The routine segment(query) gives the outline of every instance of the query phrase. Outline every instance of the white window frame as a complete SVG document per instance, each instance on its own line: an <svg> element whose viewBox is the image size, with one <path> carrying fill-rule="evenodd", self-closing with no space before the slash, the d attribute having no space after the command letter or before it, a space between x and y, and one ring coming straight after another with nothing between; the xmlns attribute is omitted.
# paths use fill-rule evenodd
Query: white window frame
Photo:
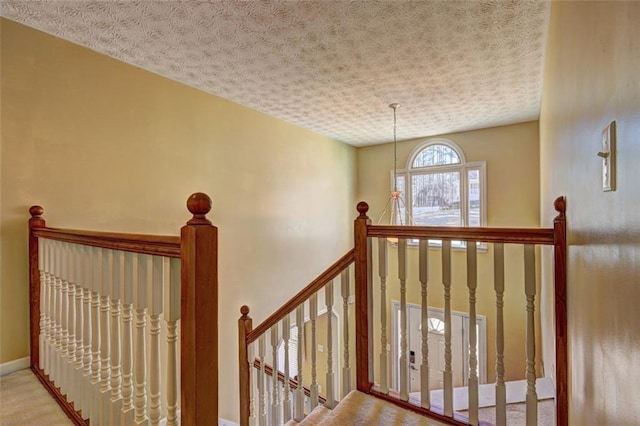
<svg viewBox="0 0 640 426"><path fill-rule="evenodd" d="M433 138L424 141L415 147L409 157L405 169L397 170L396 177L404 177L405 184L402 196L403 200L406 205L405 216L405 223L410 223L409 218L413 208L412 191L412 175L418 175L428 171L428 174L435 173L453 172L454 171L460 173L461 198L460 203L460 213L462 221L461 227L468 227L469 211L469 190L468 173L472 170L479 170L479 176L480 203L479 214L479 226L482 227L486 226L486 184L487 180L486 175L486 161L467 162L464 154L458 145L448 139L440 138ZM413 164L418 155L424 150L435 145L443 145L453 150L459 157L460 163L453 164L419 167L413 167ZM440 242L430 240L430 246L441 246ZM391 187L393 188L395 184L393 171L391 171Z"/></svg>

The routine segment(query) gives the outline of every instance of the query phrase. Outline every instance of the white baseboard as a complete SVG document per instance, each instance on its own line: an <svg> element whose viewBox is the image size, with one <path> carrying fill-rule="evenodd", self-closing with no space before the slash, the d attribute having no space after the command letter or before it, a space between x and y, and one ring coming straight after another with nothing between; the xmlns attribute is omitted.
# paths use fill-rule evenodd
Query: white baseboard
<svg viewBox="0 0 640 426"><path fill-rule="evenodd" d="M14 372L20 370L24 369L29 368L30 364L30 357L23 357L25 358L18 359L0 364L0 377Z"/></svg>

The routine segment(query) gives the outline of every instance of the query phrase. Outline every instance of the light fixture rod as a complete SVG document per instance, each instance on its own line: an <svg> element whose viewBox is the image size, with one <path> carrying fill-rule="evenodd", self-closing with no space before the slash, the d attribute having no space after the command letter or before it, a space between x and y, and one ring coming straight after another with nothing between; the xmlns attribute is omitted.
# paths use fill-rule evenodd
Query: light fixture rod
<svg viewBox="0 0 640 426"><path fill-rule="evenodd" d="M400 104L398 103L392 103L388 106L393 109L393 114L394 122L393 127L394 149L394 192L397 192L397 133L396 128L397 130L397 124L396 111Z"/></svg>

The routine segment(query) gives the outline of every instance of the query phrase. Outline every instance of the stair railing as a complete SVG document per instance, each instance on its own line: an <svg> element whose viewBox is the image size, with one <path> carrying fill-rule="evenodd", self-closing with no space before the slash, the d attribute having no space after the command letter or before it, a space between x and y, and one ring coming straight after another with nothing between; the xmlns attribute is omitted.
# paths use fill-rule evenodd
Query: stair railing
<svg viewBox="0 0 640 426"><path fill-rule="evenodd" d="M187 201L188 210L193 216L181 230L180 237L82 231L47 227L41 206L30 207L29 239L31 349L31 369L73 422L78 425L139 424L158 425L164 418L167 425L188 425L217 423L218 414L217 229L205 216L211 209L211 200L205 193L194 193Z"/></svg>
<svg viewBox="0 0 640 426"><path fill-rule="evenodd" d="M342 316L343 328L347 334L342 336L343 348L342 389L352 390L349 382L352 374L349 364L350 357L348 340L349 320L348 307L351 294L350 289L349 268L354 260L354 251L351 250L336 262L280 308L254 329L248 306L243 306L238 324L239 336L239 349L240 425L245 426L250 424L277 425L286 423L292 419L300 422L309 411L305 406L305 383L309 383L309 406L311 410L320 404L331 408L339 398L336 391L336 373L333 369L335 358L332 333L336 326L332 323L334 301L339 290L344 311ZM327 374L320 380L317 372L319 368L316 347L326 344L327 364L321 367ZM296 336L296 352L292 354L288 347L293 331ZM317 328L326 325L325 340L319 343ZM298 368L295 381L289 369L293 357ZM278 370L280 355L284 357L283 368ZM309 352L305 350L307 335L310 341ZM275 376L274 368L282 380L269 379ZM340 286L334 286L334 282L339 276ZM319 308L320 304L325 306L324 316ZM310 360L303 360L306 351ZM320 381L324 383L324 393L321 388ZM310 372L308 378L303 370Z"/></svg>
<svg viewBox="0 0 640 426"><path fill-rule="evenodd" d="M254 330L248 307L242 306L239 324L240 382L240 425L284 424L291 418L300 422L308 413L302 405L291 410L287 404L289 360L285 360L282 375L285 386L266 389L267 333L271 344L271 365L278 370L279 347L289 339L290 316L294 310L300 348L307 337L313 340L310 349L313 378L299 376L296 384L311 381L311 410L317 405L317 384L315 374L317 302L318 292L353 261L355 310L348 311L352 290L343 282L344 319L353 318L355 323L355 385L358 390L410 410L449 424L466 425L486 424L479 417L478 335L476 331L479 292L493 292L495 296L495 363L496 425L506 425L506 372L505 291L520 290L524 307L526 402L526 425L537 425L537 369L535 330L536 319L536 299L539 246L553 247L555 291L555 413L557 426L568 425L566 297L566 230L564 197L559 197L553 204L558 213L553 228L469 228L373 225L367 216L368 205L362 201L357 207L359 214L354 223L354 249ZM454 389L451 340L452 294L463 286L466 291L469 322L467 387L469 407L464 415L456 411L453 399ZM431 360L428 348L428 296L435 285L444 295L444 369L442 373L442 405L432 403L429 373ZM408 269L408 245L417 246L411 256L418 259L417 281L421 309L419 367L410 362L407 349L407 293L416 290ZM399 365L394 365L388 354L389 334L396 333L388 326L391 315L388 294L393 283L399 286L400 308ZM342 397L351 389L350 350L349 325L343 331L344 363L350 369L342 378ZM392 248L397 254L397 281L389 276L389 254ZM440 265L436 268L430 267L429 252L433 240L440 241L436 256ZM479 264L491 262L493 281L479 277ZM409 364L413 364L419 374L417 391L409 386ZM504 271L522 264L522 278L516 281ZM309 301L308 313L311 330L305 329L304 301ZM390 382L391 368L399 371L399 386ZM333 409L336 400L329 394L326 406ZM331 307L333 297L327 293L324 301ZM432 269L440 269L441 275L432 275ZM374 330L380 341L374 344ZM461 270L467 275L461 283ZM259 370L257 374L252 371L254 364Z"/></svg>
<svg viewBox="0 0 640 426"><path fill-rule="evenodd" d="M476 330L479 291L495 291L495 305L496 367L495 371L496 425L506 425L505 354L505 286L511 291L519 285L526 311L525 326L526 425L536 425L538 421L536 383L539 361L536 357L536 262L537 246L551 246L554 250L555 308L555 347L556 425L568 425L566 314L566 245L565 202L562 196L553 203L558 213L552 228L470 228L372 225L367 215L368 205L363 202L358 204L359 217L355 221L354 233L355 249L356 335L356 377L357 389L405 408L451 424L482 424L479 416L478 337ZM466 272L466 288L468 299L469 334L468 339L468 411L464 416L456 412L453 399L452 332L452 289L460 290L460 278L454 283L454 273L459 276ZM440 407L431 403L429 338L428 307L428 289L442 285L444 313L444 338L443 403ZM408 281L408 242L417 245L418 270L417 274L420 290L421 322L420 350L414 356L420 363L411 363L407 343L407 294L410 289ZM397 252L397 282L400 296L399 365L393 365L388 357L389 303L387 292L392 280L388 275L389 246ZM523 268L523 281L505 281L505 260L514 256L505 257L505 244L511 254L519 252ZM487 253L493 253L493 287L479 281L480 247ZM431 276L430 241L440 241L439 254L441 277ZM466 261L452 262L454 240L460 251L466 252ZM398 368L399 384L394 390L389 383L390 368ZM417 389L410 389L409 375L412 370L419 372ZM374 354L374 326L381 340L376 344L379 357ZM377 320L380 324L374 324L374 304L379 307ZM516 263L506 265L513 270ZM374 293L381 299L374 302Z"/></svg>

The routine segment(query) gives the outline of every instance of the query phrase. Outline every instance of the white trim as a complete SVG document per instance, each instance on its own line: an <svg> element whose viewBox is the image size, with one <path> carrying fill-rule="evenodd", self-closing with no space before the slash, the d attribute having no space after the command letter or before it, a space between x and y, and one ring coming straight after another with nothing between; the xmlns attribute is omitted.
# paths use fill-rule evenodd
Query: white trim
<svg viewBox="0 0 640 426"><path fill-rule="evenodd" d="M30 364L30 356L22 358L0 364L0 376L4 376L17 371L24 369L29 368Z"/></svg>

